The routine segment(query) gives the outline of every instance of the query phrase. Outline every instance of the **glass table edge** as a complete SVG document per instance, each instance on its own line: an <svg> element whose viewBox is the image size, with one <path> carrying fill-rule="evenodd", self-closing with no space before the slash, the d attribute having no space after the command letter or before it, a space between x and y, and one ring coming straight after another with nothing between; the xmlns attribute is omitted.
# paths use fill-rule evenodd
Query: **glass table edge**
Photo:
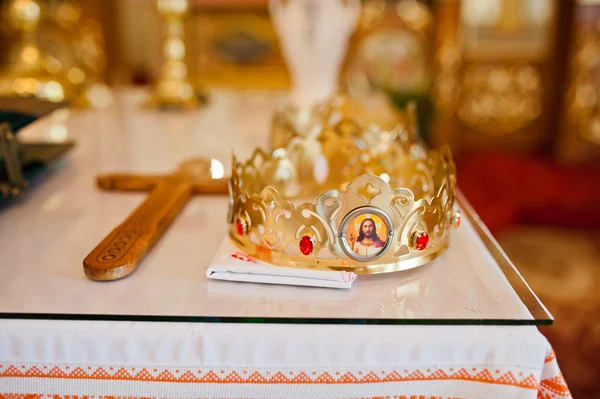
<svg viewBox="0 0 600 399"><path fill-rule="evenodd" d="M224 323L239 324L243 323L276 324L300 324L335 325L465 325L498 326L547 326L552 324L552 319L372 319L363 318L359 319L335 318L292 318L270 317L230 317L196 316L146 315L89 314L73 314L63 313L59 314L45 313L13 313L5 312L0 314L0 319L41 320L86 321L104 321L117 322L121 321L132 322L164 322L187 323Z"/></svg>
<svg viewBox="0 0 600 399"><path fill-rule="evenodd" d="M458 189L456 198L463 213L472 223L476 232L523 303L532 315L532 319L518 319L514 318L500 319L486 319L482 318L462 319L395 319L373 318L308 318L300 317L296 318L266 317L235 317L172 315L109 314L44 313L0 312L0 319L47 320L116 321L153 322L227 323L299 324L342 324L391 325L467 325L544 326L553 325L554 318L537 297L486 227L462 193Z"/></svg>
<svg viewBox="0 0 600 399"><path fill-rule="evenodd" d="M511 286L515 291L519 298L527 308L535 321L544 322L544 325L552 325L554 321L553 316L543 304L525 280L521 274L492 235L461 191L457 190L457 199L463 213L471 222L473 227L487 249L496 262Z"/></svg>

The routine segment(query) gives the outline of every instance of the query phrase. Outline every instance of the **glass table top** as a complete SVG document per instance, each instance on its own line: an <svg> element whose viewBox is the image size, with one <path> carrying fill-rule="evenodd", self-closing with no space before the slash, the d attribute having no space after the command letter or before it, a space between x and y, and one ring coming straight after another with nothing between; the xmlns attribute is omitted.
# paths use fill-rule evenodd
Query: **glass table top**
<svg viewBox="0 0 600 399"><path fill-rule="evenodd" d="M174 117L170 114L140 111L131 104L140 99L138 92L117 92L117 104L104 110L72 115L66 123L69 132L77 138L78 145L52 173L17 204L0 211L0 318L89 320L343 324L437 324L546 325L552 323L552 317L493 239L465 199L459 196L458 205L463 212L462 225L452 232L450 248L439 258L425 266L402 272L358 277L350 290L284 286L211 280L206 278L206 269L226 235L227 198L220 196L198 196L193 198L137 270L127 278L111 282L95 282L84 276L82 262L87 254L145 198L143 193L102 192L94 186L95 175L108 172L165 173L173 169L180 160L194 156L209 157L229 165L232 147L237 152L248 154L253 147L264 142L270 123L269 116L280 100L260 94L259 100L246 93L241 97L234 91L219 91L212 95L211 105L201 112ZM24 129L24 135L44 135L48 127L42 121ZM217 132L207 138L206 126ZM226 117L235 112L236 118Z"/></svg>

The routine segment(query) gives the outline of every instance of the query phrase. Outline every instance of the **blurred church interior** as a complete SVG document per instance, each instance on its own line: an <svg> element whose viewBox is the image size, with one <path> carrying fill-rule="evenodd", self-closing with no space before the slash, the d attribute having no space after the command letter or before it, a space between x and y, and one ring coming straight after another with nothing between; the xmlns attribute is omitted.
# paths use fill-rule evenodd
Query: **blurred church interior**
<svg viewBox="0 0 600 399"><path fill-rule="evenodd" d="M600 397L600 298L598 290L600 275L600 0L364 0L360 21L349 46L340 83L350 93L358 96L376 92L386 93L398 107L416 100L421 137L433 146L448 142L456 155L459 187L557 321L552 328L542 328L555 350L574 398ZM62 86L47 85L44 96L53 101L70 101L82 108L100 106L110 100L111 91L118 87L153 85L162 74L165 50L175 59L182 54L191 85L198 88L224 87L245 90L285 90L291 83L269 16L267 0L190 0L185 13L164 12L168 0L3 0L2 4L0 93L32 91L32 73L49 75ZM163 27L177 19L184 23L180 40L163 49ZM31 2L39 5L39 17L19 15L15 8ZM20 64L23 58L37 59L37 73Z"/></svg>

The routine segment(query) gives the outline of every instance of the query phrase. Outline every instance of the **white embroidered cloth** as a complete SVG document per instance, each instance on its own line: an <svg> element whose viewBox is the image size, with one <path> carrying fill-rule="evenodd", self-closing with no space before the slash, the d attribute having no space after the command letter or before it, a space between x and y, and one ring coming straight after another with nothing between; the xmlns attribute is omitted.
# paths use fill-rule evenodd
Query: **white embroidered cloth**
<svg viewBox="0 0 600 399"><path fill-rule="evenodd" d="M238 250L228 237L225 238L207 270L206 274L209 279L257 283L303 286L350 289L353 281L357 278L355 273L340 271L327 271L275 266L248 256Z"/></svg>
<svg viewBox="0 0 600 399"><path fill-rule="evenodd" d="M143 398L247 398L252 399L285 398L347 399L354 398L457 398L566 399L571 397L549 344L534 326L423 326L190 323L26 320L0 320L0 398L4 399Z"/></svg>

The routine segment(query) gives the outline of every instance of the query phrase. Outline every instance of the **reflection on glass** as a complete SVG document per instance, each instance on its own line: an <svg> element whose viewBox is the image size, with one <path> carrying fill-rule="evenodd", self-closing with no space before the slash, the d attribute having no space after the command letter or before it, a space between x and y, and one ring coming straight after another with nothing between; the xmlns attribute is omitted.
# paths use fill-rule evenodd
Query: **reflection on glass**
<svg viewBox="0 0 600 399"><path fill-rule="evenodd" d="M50 117L51 122L47 128L45 135L48 140L55 142L63 142L67 140L69 135L67 127L65 122L69 119L70 112L68 108L65 108L54 111Z"/></svg>
<svg viewBox="0 0 600 399"><path fill-rule="evenodd" d="M216 159L211 159L211 167L210 165L211 177L213 179L219 179L223 178L225 173L223 164L218 160Z"/></svg>

